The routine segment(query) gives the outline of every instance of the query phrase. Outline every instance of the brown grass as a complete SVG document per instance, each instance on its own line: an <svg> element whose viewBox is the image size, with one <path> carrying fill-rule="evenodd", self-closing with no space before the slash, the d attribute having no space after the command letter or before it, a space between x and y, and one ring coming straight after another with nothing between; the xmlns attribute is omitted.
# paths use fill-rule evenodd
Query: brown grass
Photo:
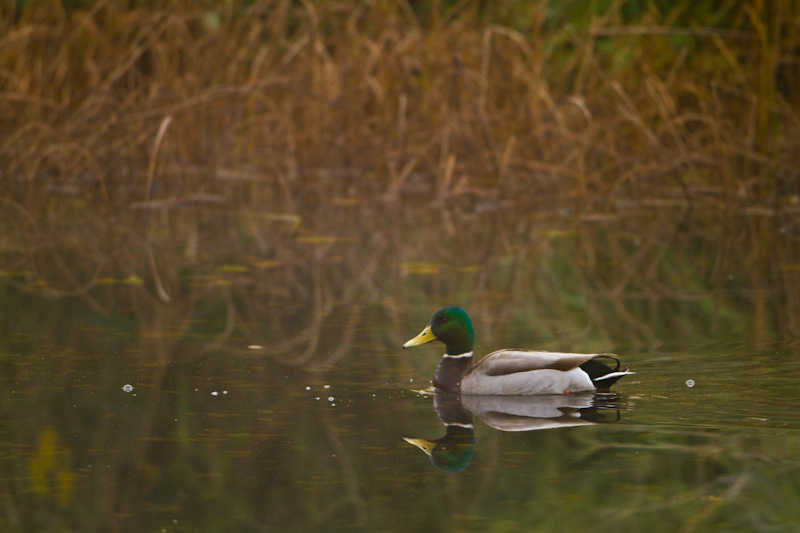
<svg viewBox="0 0 800 533"><path fill-rule="evenodd" d="M571 224L612 220L621 227L612 253L582 238L574 253L584 297L600 290L602 302L585 300L590 328L607 305L638 344L662 335L633 315L625 295L645 293L652 303L676 298L681 285L660 269L666 253L658 244L680 230L676 207L716 212L698 220L727 224L727 211L768 219L758 232L741 229L738 243L760 243L752 252L720 248L719 257L757 265L761 274L776 269L789 295L797 285L793 254L800 190L800 106L796 8L732 8L703 27L682 22L687 3L666 14L648 10L631 19L620 3L573 26L545 3L481 9L467 2L424 9L400 2L257 2L249 6L172 1L165 7L121 8L118 2L95 2L88 10L67 10L54 0L4 14L0 37L0 199L5 273L20 286L54 296L81 294L98 310L110 311L119 297L107 285L130 286L129 302L156 331L186 332L201 294L218 293L227 311L217 347L235 329L264 319L270 306L310 305L314 316L296 337L285 334L295 316L272 316L265 328L276 352L301 350L285 362L300 365L317 356L326 321L338 304L348 306L356 322L366 306L378 304L400 329L394 301L413 301L424 288L432 303L448 298L513 298L523 307L548 293L525 277L542 266L530 258L551 253L560 231L575 232ZM633 208L639 212L661 208L642 253L625 246L627 229L615 216ZM724 287L720 259L701 275L709 286ZM796 316L797 300L787 295L785 316ZM326 358L333 363L350 345L344 342ZM515 285L503 285L509 257ZM695 262L697 251L685 244L685 260ZM409 281L426 269L429 281ZM256 344L264 332L245 331Z"/></svg>
<svg viewBox="0 0 800 533"><path fill-rule="evenodd" d="M498 23L470 6L416 12L405 3L261 1L248 7L195 7L196 3L175 1L165 8L121 9L116 2L96 2L88 11L66 11L55 1L25 8L0 39L0 108L6 125L0 137L3 194L35 215L54 197L78 198L96 212L123 209L153 200L183 201L218 193L228 200L292 213L308 195L326 199L424 194L442 197L470 194L478 198L572 199L581 207L622 197L679 196L690 202L713 193L726 203L776 201L781 205L799 192L797 175L798 99L790 83L797 81L795 22L783 14L743 9L736 28L676 28L650 14L622 27L622 11L596 14L584 28L552 27L544 6L519 8L518 29Z"/></svg>

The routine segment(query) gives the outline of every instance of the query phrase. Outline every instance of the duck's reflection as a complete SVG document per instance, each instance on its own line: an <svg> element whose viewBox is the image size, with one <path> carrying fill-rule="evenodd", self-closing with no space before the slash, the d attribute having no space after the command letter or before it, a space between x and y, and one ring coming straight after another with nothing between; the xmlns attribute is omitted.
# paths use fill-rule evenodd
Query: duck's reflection
<svg viewBox="0 0 800 533"><path fill-rule="evenodd" d="M404 440L414 445L426 453L435 467L446 472L457 472L466 468L472 459L474 447L474 415L493 428L503 431L527 431L588 425L619 420L619 413L615 410L619 398L614 394L590 394L523 396L491 396L463 395L449 392L436 392L434 396L434 409L446 428L446 435L436 440L404 437Z"/></svg>
<svg viewBox="0 0 800 533"><path fill-rule="evenodd" d="M435 467L446 472L457 472L466 468L473 456L474 440L473 414L463 406L458 393L446 392L437 392L434 396L434 407L438 416L446 428L446 433L443 437L431 441L423 439L404 437L404 440L418 447L426 453Z"/></svg>

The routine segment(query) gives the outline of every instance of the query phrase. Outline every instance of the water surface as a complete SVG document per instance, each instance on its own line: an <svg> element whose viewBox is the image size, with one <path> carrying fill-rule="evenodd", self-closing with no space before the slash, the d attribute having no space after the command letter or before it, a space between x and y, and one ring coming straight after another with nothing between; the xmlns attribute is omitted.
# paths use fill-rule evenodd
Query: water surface
<svg viewBox="0 0 800 533"><path fill-rule="evenodd" d="M800 453L798 302L797 225L781 233L765 220L744 216L722 225L716 217L661 211L596 218L450 214L463 231L448 231L448 219L420 212L399 217L394 224L364 225L368 212L344 209L328 226L290 231L273 218L236 215L201 211L203 226L187 222L189 215L175 215L171 232L153 231L148 242L129 240L109 259L76 228L24 253L7 253L0 323L3 331L0 374L3 501L0 522L5 530L253 531L400 530L581 530L702 531L712 529L793 531L800 527ZM505 347L614 352L637 373L618 382L613 395L576 395L507 401L439 399L432 394L429 381L443 347L433 344L404 352L399 346L419 331L435 308L452 304L467 307L475 320L478 354ZM403 438L435 441L449 435L453 444L448 464L437 463ZM270 247L257 253L247 232L232 240L231 229L248 227L255 220L273 232ZM474 430L456 435L444 426L449 417L472 417Z"/></svg>

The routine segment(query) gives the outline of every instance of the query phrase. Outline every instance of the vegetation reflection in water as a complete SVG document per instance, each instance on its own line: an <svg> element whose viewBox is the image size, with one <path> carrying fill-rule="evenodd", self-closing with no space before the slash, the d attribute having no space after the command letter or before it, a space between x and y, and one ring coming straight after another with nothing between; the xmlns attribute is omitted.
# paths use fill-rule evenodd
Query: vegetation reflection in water
<svg viewBox="0 0 800 533"><path fill-rule="evenodd" d="M247 255L168 255L167 240L156 240L161 281L171 300L161 301L145 266L140 272L135 262L116 263L121 281L136 273L143 282L98 282L72 296L51 297L61 271L85 267L29 260L49 283L29 284L30 271L7 276L4 288L2 394L6 525L77 529L183 527L317 529L325 527L414 528L436 524L475 529L501 524L516 528L535 521L544 529L633 527L658 529L782 526L796 522L798 421L794 400L799 368L793 318L783 311L794 302L795 270L783 267L795 242L789 234L774 241L768 261L748 261L757 243L733 246L728 241L747 238L750 219L733 219L726 229L697 222L678 232L671 212L651 212L645 217L614 217L614 225L523 215L489 216L452 239L468 238L473 245L451 256L457 242L427 233L408 219L407 238L387 239L378 251L351 244L388 228L336 221L357 237L349 242L293 243L289 234L282 250L287 263L259 270ZM479 354L501 345L585 351L599 346L624 355L638 373L620 382L611 409L597 409L605 423L543 431L499 432L487 412L514 412L506 407L463 406L477 415L471 463L458 474L442 474L400 439L442 434L429 397L413 391L431 379L437 357L399 349L440 301L458 301L480 316ZM424 273L408 271L402 258L413 252L431 264L446 265ZM213 235L225 225L210 224L206 238L226 249L241 243ZM489 259L477 269L460 269L482 256ZM220 216L203 208L200 217Z"/></svg>

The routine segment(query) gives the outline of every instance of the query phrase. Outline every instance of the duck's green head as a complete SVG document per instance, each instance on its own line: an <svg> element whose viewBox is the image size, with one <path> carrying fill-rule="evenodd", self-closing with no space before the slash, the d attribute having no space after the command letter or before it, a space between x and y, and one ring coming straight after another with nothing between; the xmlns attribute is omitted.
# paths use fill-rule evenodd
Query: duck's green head
<svg viewBox="0 0 800 533"><path fill-rule="evenodd" d="M436 340L443 342L446 346L446 355L460 355L473 351L474 335L472 323L467 313L459 307L447 307L439 310L431 317L429 324L419 335L404 344L403 348L420 345Z"/></svg>

